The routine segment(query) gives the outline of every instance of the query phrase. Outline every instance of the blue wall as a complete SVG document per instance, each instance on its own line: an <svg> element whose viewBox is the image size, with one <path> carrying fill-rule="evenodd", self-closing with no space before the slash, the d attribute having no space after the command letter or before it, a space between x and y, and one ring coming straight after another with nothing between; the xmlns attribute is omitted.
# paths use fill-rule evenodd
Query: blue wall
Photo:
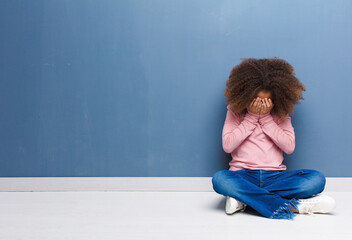
<svg viewBox="0 0 352 240"><path fill-rule="evenodd" d="M0 0L0 111L0 177L114 176L121 177L209 177L219 170L226 169L231 156L222 150L221 133L227 110L224 95L225 83L232 67L240 63L240 58L254 57L259 58L279 56L292 64L296 70L296 75L308 89L302 94L305 98L295 109L292 119L296 134L296 148L293 154L284 156L288 170L309 168L321 171L328 177L351 177L352 159L352 96L351 92L352 60L352 1L280 1L240 0L198 1L178 0L127 1L99 0L52 1Z"/></svg>

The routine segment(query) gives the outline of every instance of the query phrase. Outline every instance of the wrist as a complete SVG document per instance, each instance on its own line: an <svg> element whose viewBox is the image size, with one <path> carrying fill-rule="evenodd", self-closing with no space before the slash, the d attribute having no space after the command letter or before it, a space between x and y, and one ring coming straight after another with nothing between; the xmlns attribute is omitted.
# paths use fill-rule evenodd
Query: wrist
<svg viewBox="0 0 352 240"><path fill-rule="evenodd" d="M250 122L254 124L258 122L259 118L259 115L254 113L247 110L247 113L245 115L245 119L246 119Z"/></svg>
<svg viewBox="0 0 352 240"><path fill-rule="evenodd" d="M249 111L247 111L247 115L248 114L254 117L258 118L262 115L254 113Z"/></svg>

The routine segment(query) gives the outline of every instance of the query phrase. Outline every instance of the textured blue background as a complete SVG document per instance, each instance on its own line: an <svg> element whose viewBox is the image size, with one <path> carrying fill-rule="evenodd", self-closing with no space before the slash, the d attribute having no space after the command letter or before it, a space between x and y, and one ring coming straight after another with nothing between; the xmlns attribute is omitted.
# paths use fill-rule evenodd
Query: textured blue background
<svg viewBox="0 0 352 240"><path fill-rule="evenodd" d="M352 99L351 95L352 57L352 1L318 1L242 0L194 1L184 0L116 1L98 0L54 1L0 0L0 9L0 176L7 177L107 176L132 177L211 177L217 170L227 169L230 156L222 150L221 133L227 110L224 95L225 83L232 67L240 63L240 58L259 58L279 56L295 66L297 76L308 89L302 95L306 98L295 109L292 119L296 134L296 148L294 154L284 156L288 170L307 168L319 170L329 177L350 177L352 164Z"/></svg>

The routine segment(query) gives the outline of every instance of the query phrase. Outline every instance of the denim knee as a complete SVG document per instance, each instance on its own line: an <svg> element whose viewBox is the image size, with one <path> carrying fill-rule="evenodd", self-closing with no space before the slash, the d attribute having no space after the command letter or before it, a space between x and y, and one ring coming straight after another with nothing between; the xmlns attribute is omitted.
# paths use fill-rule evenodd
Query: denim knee
<svg viewBox="0 0 352 240"><path fill-rule="evenodd" d="M218 171L214 174L212 178L212 182L213 188L215 192L220 193L220 183L223 178L225 171L228 171L226 170L221 170L219 171Z"/></svg>
<svg viewBox="0 0 352 240"><path fill-rule="evenodd" d="M307 195L315 195L320 193L323 192L326 184L326 178L324 174L319 171L315 170L310 170L309 168L308 172L306 169L303 173L308 173L309 177L306 184L305 183L304 190L306 191L310 194Z"/></svg>
<svg viewBox="0 0 352 240"><path fill-rule="evenodd" d="M324 174L318 171L314 171L316 172L315 177L316 184L316 188L318 191L318 193L320 193L324 191L326 183L326 178Z"/></svg>

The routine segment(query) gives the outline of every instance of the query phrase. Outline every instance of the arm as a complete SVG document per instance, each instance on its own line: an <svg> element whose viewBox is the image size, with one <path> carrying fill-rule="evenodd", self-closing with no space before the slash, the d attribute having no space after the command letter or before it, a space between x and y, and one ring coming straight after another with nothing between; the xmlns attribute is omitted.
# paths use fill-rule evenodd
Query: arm
<svg viewBox="0 0 352 240"><path fill-rule="evenodd" d="M256 127L257 121L258 123L259 115L249 112L247 112L242 122L239 122L239 118L237 114L235 114L228 108L227 114L222 133L222 140L223 150L227 153L231 153L235 149L253 132Z"/></svg>
<svg viewBox="0 0 352 240"><path fill-rule="evenodd" d="M294 129L291 122L291 117L287 114L284 120L282 120L279 124L279 125L274 121L272 116L270 113L266 113L268 114L263 115L259 118L259 122L261 126L264 133L267 134L278 147L287 154L292 154L295 148L295 134Z"/></svg>

